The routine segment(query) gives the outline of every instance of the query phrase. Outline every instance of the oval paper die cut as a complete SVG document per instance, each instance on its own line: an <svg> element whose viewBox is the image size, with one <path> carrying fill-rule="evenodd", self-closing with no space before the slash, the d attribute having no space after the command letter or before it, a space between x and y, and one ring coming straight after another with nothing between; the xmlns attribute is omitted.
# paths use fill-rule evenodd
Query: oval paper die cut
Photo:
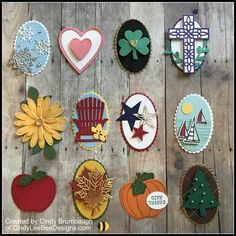
<svg viewBox="0 0 236 236"><path fill-rule="evenodd" d="M180 187L181 203L182 208L184 212L187 217L192 223L200 225L204 225L210 223L216 214L217 213L217 209L220 204L219 199L219 190L215 175L211 170L207 168L203 165L199 164L200 165L195 165L191 167L187 170L182 178Z"/></svg>
<svg viewBox="0 0 236 236"><path fill-rule="evenodd" d="M121 111L121 114L117 121L120 121L120 126L122 134L127 144L133 149L137 151L143 151L148 149L152 145L155 140L158 128L158 119L156 109L153 103L150 98L145 95L140 93L136 93L131 95L122 105L123 107Z"/></svg>
<svg viewBox="0 0 236 236"><path fill-rule="evenodd" d="M165 193L156 191L157 192L153 192L148 195L147 199L147 203L149 207L155 210L158 210L164 208L168 203L168 198L166 194Z"/></svg>
<svg viewBox="0 0 236 236"><path fill-rule="evenodd" d="M17 70L17 73L24 73L28 75L34 75L39 73L43 70L47 63L50 53L50 46L51 48L49 36L47 30L43 24L37 21L33 21L29 21L23 24L20 28L17 34L15 39L14 44L13 54L9 62L13 67L13 68Z"/></svg>
<svg viewBox="0 0 236 236"><path fill-rule="evenodd" d="M82 95L76 103L72 115L72 130L75 138L75 142L80 144L81 147L88 150L92 150L98 148L102 143L106 142L106 137L107 139L108 132L110 125L110 120L108 107L106 102L100 95L93 92L89 92L91 93L86 93Z"/></svg>
<svg viewBox="0 0 236 236"><path fill-rule="evenodd" d="M205 98L199 95L195 94L190 94L183 98L179 104L176 110L174 126L176 138L181 147L187 152L192 153L198 153L204 149L208 144L211 138L213 130L213 116L212 111L209 104Z"/></svg>
<svg viewBox="0 0 236 236"><path fill-rule="evenodd" d="M148 62L150 57L151 49L151 43L150 36L145 26L139 21L134 19L130 19L122 24L118 30L115 37L115 52L119 63L122 67L124 69L129 73L136 73L140 72L144 69Z"/></svg>
<svg viewBox="0 0 236 236"><path fill-rule="evenodd" d="M99 28L95 27L90 28L85 31L81 31L78 29L74 27L67 27L62 30L59 34L59 45L61 50L63 54L71 65L78 73L82 73L96 58L98 54L103 46L104 42L104 37L103 33ZM82 48L82 52L78 52L78 46L77 44L77 49L75 49L75 45L73 45L73 51L71 50L71 46L70 44L72 40L74 40L75 39L79 40L81 45L81 43L85 42L83 41L86 40L85 46L84 44ZM88 43L88 39L89 40L91 44Z"/></svg>

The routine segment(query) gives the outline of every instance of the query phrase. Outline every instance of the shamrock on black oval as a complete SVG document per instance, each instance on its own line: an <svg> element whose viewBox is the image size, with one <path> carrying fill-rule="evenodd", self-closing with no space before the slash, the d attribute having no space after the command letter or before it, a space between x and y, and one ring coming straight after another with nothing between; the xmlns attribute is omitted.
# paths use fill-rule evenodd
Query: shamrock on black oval
<svg viewBox="0 0 236 236"><path fill-rule="evenodd" d="M120 28L118 29L115 40L115 48L117 57L121 65L127 72L132 73L136 73L142 71L148 63L150 55L151 47L150 37L148 32L145 26L139 21L134 19L130 19L122 24Z"/></svg>

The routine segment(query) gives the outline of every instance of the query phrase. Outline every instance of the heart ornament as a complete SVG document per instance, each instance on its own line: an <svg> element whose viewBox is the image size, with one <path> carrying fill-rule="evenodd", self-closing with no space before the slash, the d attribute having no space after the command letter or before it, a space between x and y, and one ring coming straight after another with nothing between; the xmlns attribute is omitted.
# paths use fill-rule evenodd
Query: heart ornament
<svg viewBox="0 0 236 236"><path fill-rule="evenodd" d="M61 50L63 54L69 62L78 73L81 73L94 61L104 44L104 37L103 33L99 28L95 27L90 28L83 32L78 29L74 27L67 27L62 30L59 34L59 45Z"/></svg>

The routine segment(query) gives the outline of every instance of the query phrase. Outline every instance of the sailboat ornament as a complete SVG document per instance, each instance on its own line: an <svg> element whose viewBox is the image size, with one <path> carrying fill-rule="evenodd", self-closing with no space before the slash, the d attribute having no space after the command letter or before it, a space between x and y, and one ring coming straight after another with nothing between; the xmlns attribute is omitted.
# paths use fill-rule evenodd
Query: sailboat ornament
<svg viewBox="0 0 236 236"><path fill-rule="evenodd" d="M200 140L196 127L196 123L199 124L207 124L206 120L203 114L202 109L201 109L198 115L197 122L195 122L195 117L192 119L189 128L189 129L187 132L186 125L186 120L182 122L181 126L179 130L178 137L178 139L183 141L183 143L188 144L197 144L201 141Z"/></svg>

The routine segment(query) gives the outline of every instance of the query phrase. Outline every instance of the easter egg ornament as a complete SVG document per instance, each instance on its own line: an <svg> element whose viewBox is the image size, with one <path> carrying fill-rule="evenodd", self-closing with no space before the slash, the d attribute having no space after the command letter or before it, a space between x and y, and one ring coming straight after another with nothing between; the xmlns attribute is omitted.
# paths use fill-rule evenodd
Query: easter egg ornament
<svg viewBox="0 0 236 236"><path fill-rule="evenodd" d="M213 130L213 116L212 111L209 104L205 98L199 95L195 94L190 94L183 98L179 104L176 110L174 125L175 134L178 142L182 148L187 152L192 153L198 153L202 151L206 147L210 141Z"/></svg>
<svg viewBox="0 0 236 236"><path fill-rule="evenodd" d="M115 38L115 43L114 47L116 56L119 63L124 70L129 73L137 73L142 71L148 63L151 51L151 43L149 34L145 26L139 21L134 19L130 19L122 24L117 31Z"/></svg>
<svg viewBox="0 0 236 236"><path fill-rule="evenodd" d="M206 53L210 51L207 45L209 37L209 28L202 28L200 24L194 19L194 15L183 15L182 19L181 19L175 24L173 28L169 28L168 35L169 39L166 42L166 49L163 53L167 55L171 55L174 62L184 73L189 74L194 74L196 70L200 69L203 63L206 59Z"/></svg>
<svg viewBox="0 0 236 236"><path fill-rule="evenodd" d="M112 187L115 178L109 178L107 172L104 167L101 163L95 160L87 160L80 165L77 169L74 176L73 180L70 184L74 201L76 208L79 212L84 218L94 220L100 218L104 213L108 206L111 196L110 194Z"/></svg>
<svg viewBox="0 0 236 236"><path fill-rule="evenodd" d="M16 70L17 74L22 73L29 75L34 75L40 73L45 67L48 61L51 46L48 32L45 26L40 22L34 20L28 21L21 26L16 35L14 43L13 52L11 57L8 63Z"/></svg>
<svg viewBox="0 0 236 236"><path fill-rule="evenodd" d="M96 27L92 27L84 31L80 31L78 28L72 27L65 27L59 34L59 46L63 54L68 61L71 65L79 74L86 70L86 69L96 58L98 54L102 48L104 43L104 37L103 33L100 29Z"/></svg>
<svg viewBox="0 0 236 236"><path fill-rule="evenodd" d="M200 164L192 166L187 170L182 178L180 188L181 202L182 208L185 214L190 221L195 224L204 226L212 221L217 212L217 209L220 204L219 199L219 190L218 186L214 172L205 166Z"/></svg>

